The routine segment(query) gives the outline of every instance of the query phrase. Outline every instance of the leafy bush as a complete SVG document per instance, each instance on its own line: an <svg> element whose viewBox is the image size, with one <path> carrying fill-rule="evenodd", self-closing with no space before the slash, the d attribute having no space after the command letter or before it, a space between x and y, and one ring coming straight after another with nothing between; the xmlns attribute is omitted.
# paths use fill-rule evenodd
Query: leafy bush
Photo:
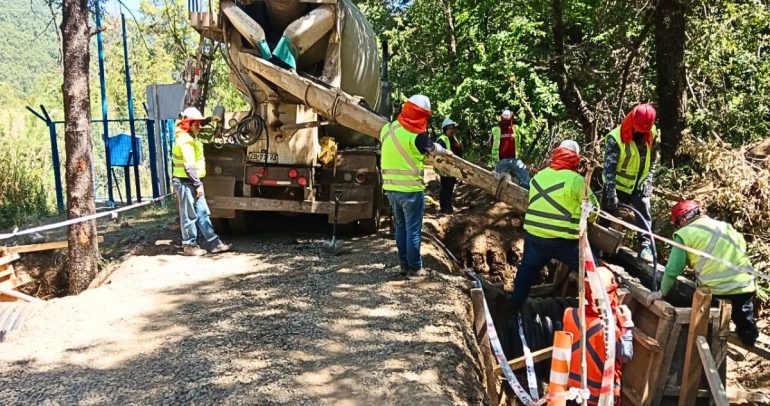
<svg viewBox="0 0 770 406"><path fill-rule="evenodd" d="M9 228L20 225L32 219L49 214L50 208L48 204L45 185L46 168L43 167L42 162L46 162L41 152L37 153L22 149L23 145L7 143L0 148L0 197L0 228Z"/></svg>

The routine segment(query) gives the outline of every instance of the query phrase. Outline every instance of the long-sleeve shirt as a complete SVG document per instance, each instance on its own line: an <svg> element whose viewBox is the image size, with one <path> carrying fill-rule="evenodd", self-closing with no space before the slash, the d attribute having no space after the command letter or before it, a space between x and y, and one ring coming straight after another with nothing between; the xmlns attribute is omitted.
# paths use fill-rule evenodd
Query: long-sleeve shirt
<svg viewBox="0 0 770 406"><path fill-rule="evenodd" d="M687 252L677 247L672 247L661 284L661 295L664 296L669 293L672 288L675 284L677 277L683 275L687 260ZM674 236L674 241L681 244L684 244L683 240L678 236Z"/></svg>

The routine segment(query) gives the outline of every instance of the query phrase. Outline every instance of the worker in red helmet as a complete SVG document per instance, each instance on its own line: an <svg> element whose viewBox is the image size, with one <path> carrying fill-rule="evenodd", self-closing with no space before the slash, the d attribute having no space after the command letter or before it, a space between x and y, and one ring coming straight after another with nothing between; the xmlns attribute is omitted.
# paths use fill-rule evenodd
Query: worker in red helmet
<svg viewBox="0 0 770 406"><path fill-rule="evenodd" d="M677 243L703 252L732 264L733 268L727 266L723 263L691 253L677 247L672 248L662 281L660 295L665 296L670 292L678 276L682 275L686 265L694 271L698 284L708 286L715 298L732 301L732 320L736 326L736 332L745 346L753 346L758 336L758 330L754 319L753 300L756 288L755 278L749 271L753 270L751 262L746 253L746 243L742 234L737 231L729 224L706 216L698 203L686 199L676 204L671 211L671 218L676 228L673 238Z"/></svg>
<svg viewBox="0 0 770 406"><path fill-rule="evenodd" d="M602 196L602 208L614 215L617 214L619 204L629 204L635 209L636 223L638 227L647 230L651 225L650 202L653 186L653 143L658 134L655 126L656 112L652 105L645 103L638 105L628 113L620 125L611 131L605 138L605 151L603 171L604 185ZM647 262L652 262L652 241L648 234L638 233L637 238L639 245L639 258Z"/></svg>

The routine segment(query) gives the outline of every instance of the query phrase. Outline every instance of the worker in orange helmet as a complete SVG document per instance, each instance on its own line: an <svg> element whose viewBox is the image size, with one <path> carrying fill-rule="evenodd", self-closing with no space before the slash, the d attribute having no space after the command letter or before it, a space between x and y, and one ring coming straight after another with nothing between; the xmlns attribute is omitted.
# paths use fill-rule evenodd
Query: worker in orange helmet
<svg viewBox="0 0 770 406"><path fill-rule="evenodd" d="M653 144L658 134L655 124L656 112L651 104L644 103L638 105L628 113L620 125L611 131L605 138L605 152L603 169L604 185L602 196L602 208L616 216L619 204L629 204L635 209L636 225L645 231L651 226L650 201L653 189L654 157ZM639 258L649 263L653 261L652 248L652 241L648 234L638 233L637 238L639 245Z"/></svg>
<svg viewBox="0 0 770 406"><path fill-rule="evenodd" d="M597 405L600 394L602 378L606 356L604 325L600 310L586 278L585 287L586 304L585 308L587 383L590 394L587 405ZM621 305L617 291L618 285L613 274L608 268L601 266L596 269L607 293L616 323L615 330L616 345L615 350L615 367L613 391L615 405L619 405L621 401L621 388L622 364L630 361L633 356L633 323L630 309L625 305ZM578 308L566 308L563 318L564 331L568 332L573 334L572 356L570 364L569 387L581 388L581 358L580 353L581 341L580 318Z"/></svg>

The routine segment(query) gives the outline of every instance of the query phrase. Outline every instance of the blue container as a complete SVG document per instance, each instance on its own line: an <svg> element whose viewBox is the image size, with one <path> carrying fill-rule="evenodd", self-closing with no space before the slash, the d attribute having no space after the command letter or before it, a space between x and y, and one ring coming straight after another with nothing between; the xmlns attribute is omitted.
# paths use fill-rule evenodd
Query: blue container
<svg viewBox="0 0 770 406"><path fill-rule="evenodd" d="M134 166L134 159L137 159L138 164L141 165L143 160L141 144L141 139L137 136L136 141L138 150L137 154L133 154L132 141L131 135L125 133L109 137L108 142L110 150L110 157L109 161L111 166Z"/></svg>

